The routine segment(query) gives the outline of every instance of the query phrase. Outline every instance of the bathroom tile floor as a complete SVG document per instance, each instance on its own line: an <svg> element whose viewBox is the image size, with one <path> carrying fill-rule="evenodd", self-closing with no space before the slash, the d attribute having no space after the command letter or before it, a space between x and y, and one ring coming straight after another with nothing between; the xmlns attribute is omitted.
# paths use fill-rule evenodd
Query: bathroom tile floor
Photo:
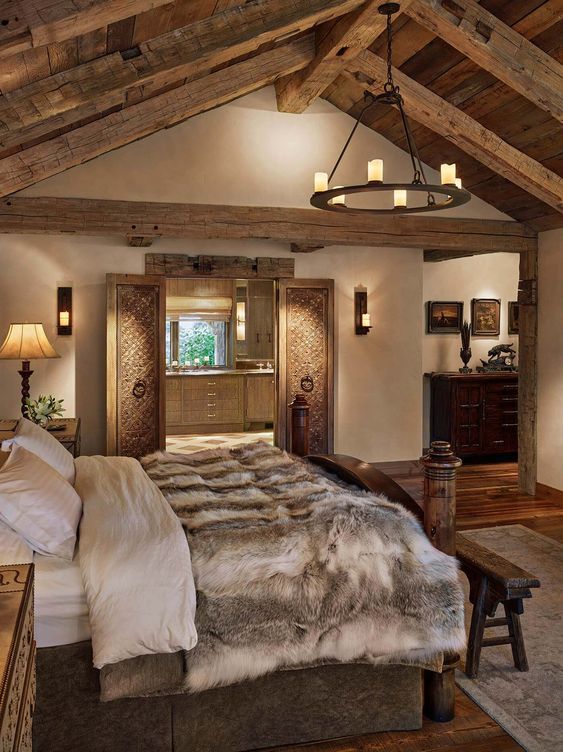
<svg viewBox="0 0 563 752"><path fill-rule="evenodd" d="M166 437L166 449L172 452L189 453L216 448L230 448L242 444L257 441L264 441L273 445L273 430L267 431L246 432L210 435L175 435Z"/></svg>

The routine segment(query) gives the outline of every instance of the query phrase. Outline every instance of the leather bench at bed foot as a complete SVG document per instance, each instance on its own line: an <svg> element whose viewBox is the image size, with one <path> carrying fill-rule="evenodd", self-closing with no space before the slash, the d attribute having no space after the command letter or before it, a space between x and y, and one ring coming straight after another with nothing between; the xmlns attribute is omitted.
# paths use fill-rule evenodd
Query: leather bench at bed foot
<svg viewBox="0 0 563 752"><path fill-rule="evenodd" d="M482 648L507 644L511 645L515 667L521 671L528 671L528 665L520 616L524 613L523 599L532 597L531 588L540 587L540 581L533 575L495 553L458 533L456 537L456 554L462 570L468 578L470 586L470 601L473 606L472 618L466 656L465 673L470 678L477 678ZM489 638L484 638L485 628L507 626L508 635ZM502 603L505 615L503 618L494 618L498 606Z"/></svg>

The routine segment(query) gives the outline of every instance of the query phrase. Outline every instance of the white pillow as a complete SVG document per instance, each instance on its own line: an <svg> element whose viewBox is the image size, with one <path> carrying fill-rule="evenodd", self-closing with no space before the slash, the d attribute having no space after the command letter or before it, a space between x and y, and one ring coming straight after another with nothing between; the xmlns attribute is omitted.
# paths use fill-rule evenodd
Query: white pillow
<svg viewBox="0 0 563 752"><path fill-rule="evenodd" d="M33 551L23 538L2 521L0 521L0 565L21 564L33 562Z"/></svg>
<svg viewBox="0 0 563 752"><path fill-rule="evenodd" d="M13 438L5 440L2 444L2 449L6 451L15 444L21 446L39 457L64 477L69 483L74 484L75 476L75 470L73 456L49 432L26 418L21 418L18 424Z"/></svg>
<svg viewBox="0 0 563 752"><path fill-rule="evenodd" d="M68 560L72 560L76 541L76 533L82 510L81 500L75 490L62 476L39 457L16 443L12 448L9 458L0 470L0 518L13 530L21 535L33 550L48 555L55 555Z"/></svg>

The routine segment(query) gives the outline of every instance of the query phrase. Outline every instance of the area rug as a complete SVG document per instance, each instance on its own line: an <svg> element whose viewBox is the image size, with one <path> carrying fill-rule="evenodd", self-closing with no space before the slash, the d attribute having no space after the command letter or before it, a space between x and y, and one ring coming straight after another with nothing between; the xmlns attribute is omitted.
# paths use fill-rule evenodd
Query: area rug
<svg viewBox="0 0 563 752"><path fill-rule="evenodd" d="M494 528L464 531L463 535L499 554L537 576L541 582L541 588L532 590L533 598L524 600L524 614L521 618L530 672L519 672L513 665L510 645L483 648L478 678L472 681L461 671L457 671L456 680L461 689L506 730L528 752L561 752L563 748L563 559L563 546L554 540L537 533L521 525L509 525ZM506 627L486 629L488 637L506 632ZM471 607L467 607L466 619L468 629L471 615ZM497 615L504 616L501 605Z"/></svg>

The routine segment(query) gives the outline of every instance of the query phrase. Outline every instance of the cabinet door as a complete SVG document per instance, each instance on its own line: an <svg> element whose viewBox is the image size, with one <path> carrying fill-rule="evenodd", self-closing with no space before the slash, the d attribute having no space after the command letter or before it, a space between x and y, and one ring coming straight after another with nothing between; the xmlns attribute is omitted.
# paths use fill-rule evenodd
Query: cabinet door
<svg viewBox="0 0 563 752"><path fill-rule="evenodd" d="M273 286L271 281L251 280L248 284L248 332L247 336L249 357L256 359L273 360L274 355L273 298Z"/></svg>
<svg viewBox="0 0 563 752"><path fill-rule="evenodd" d="M518 386L517 382L507 383L498 382L485 385L484 400L485 405L484 416L483 442L485 451L492 454L499 453L509 453L516 452L518 447Z"/></svg>
<svg viewBox="0 0 563 752"><path fill-rule="evenodd" d="M454 395L453 399L456 418L455 433L455 451L464 454L479 453L482 449L482 425L484 405L483 400L483 385L474 383L458 383L453 391Z"/></svg>
<svg viewBox="0 0 563 752"><path fill-rule="evenodd" d="M304 393L310 407L309 449L311 454L324 454L333 452L333 418L334 398L333 375L333 337L334 281L311 279L279 280L278 381L276 428L276 444L283 448L289 447L290 421L288 405L298 393Z"/></svg>
<svg viewBox="0 0 563 752"><path fill-rule="evenodd" d="M157 276L107 274L107 454L139 457L165 447L165 317L166 289L165 278Z"/></svg>
<svg viewBox="0 0 563 752"><path fill-rule="evenodd" d="M274 405L275 383L273 375L248 374L246 377L245 421L250 423L254 422L259 423L265 423L274 421Z"/></svg>

